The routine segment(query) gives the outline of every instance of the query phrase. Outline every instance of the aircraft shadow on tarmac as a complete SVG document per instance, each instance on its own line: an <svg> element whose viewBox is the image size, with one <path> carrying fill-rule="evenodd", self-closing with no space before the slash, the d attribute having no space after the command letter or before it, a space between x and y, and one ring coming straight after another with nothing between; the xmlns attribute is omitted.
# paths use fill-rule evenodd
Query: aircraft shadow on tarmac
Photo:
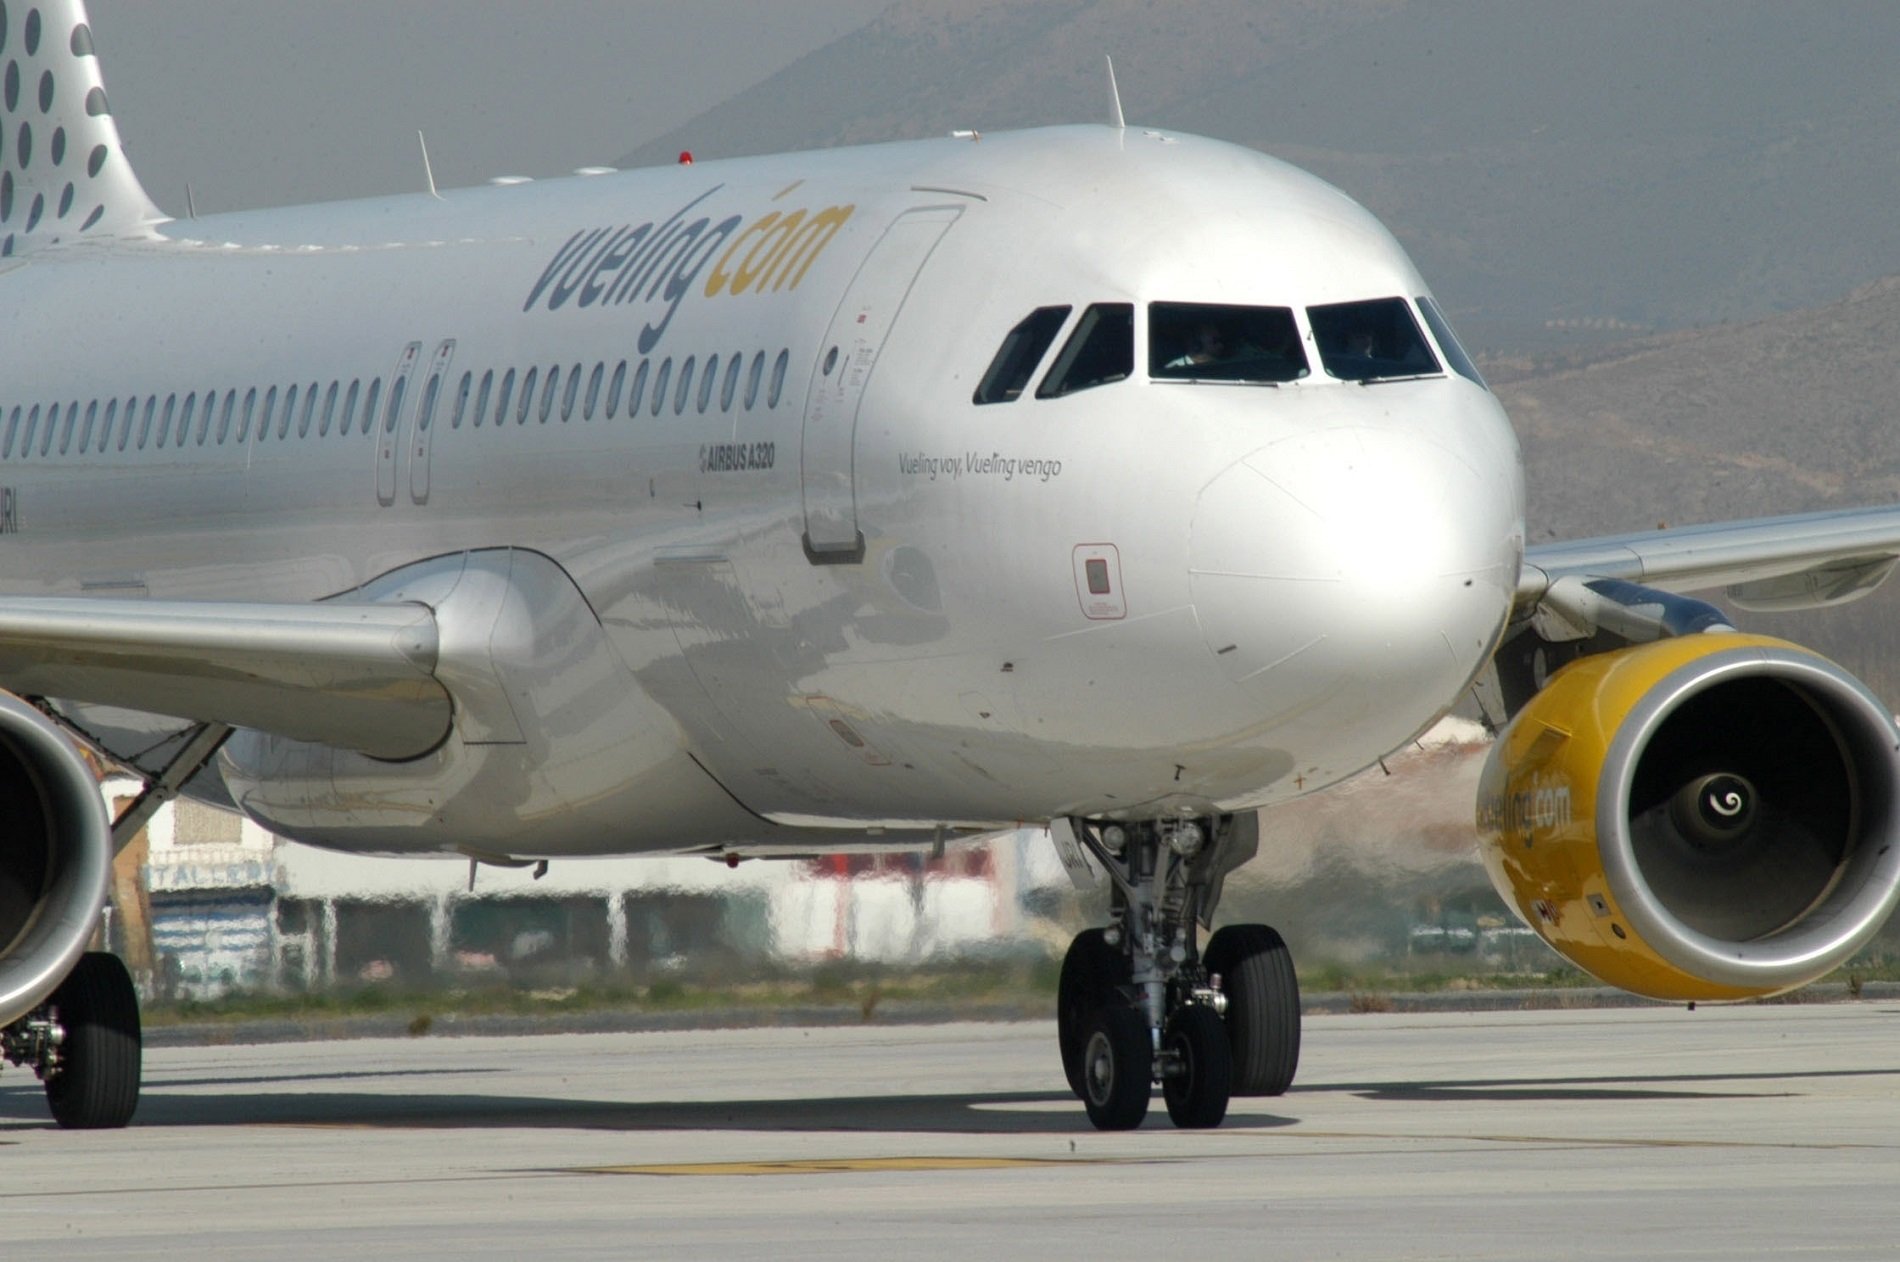
<svg viewBox="0 0 1900 1262"><path fill-rule="evenodd" d="M797 1099L732 1098L694 1101L643 1101L511 1096L503 1088L485 1092L429 1091L421 1080L403 1092L258 1090L265 1086L371 1079L417 1079L494 1074L492 1067L341 1071L232 1079L171 1079L148 1085L133 1124L142 1127L310 1126L361 1129L566 1129L620 1131L720 1131L903 1132L997 1134L1092 1131L1080 1102L1058 1091L835 1096ZM1786 1084L1815 1079L1900 1075L1897 1069L1343 1083L1298 1088L1273 1106L1296 1105L1303 1094L1348 1093L1372 1100L1423 1103L1761 1098L1802 1094L1797 1090L1749 1090L1748 1083ZM0 1128L52 1126L38 1083L18 1081L0 1088ZM1299 1116L1255 1109L1267 1101L1235 1100L1226 1128L1280 1128L1298 1124ZM1157 1097L1146 1126L1167 1126L1165 1111ZM180 1093L179 1088L214 1088L206 1093Z"/></svg>
<svg viewBox="0 0 1900 1262"><path fill-rule="evenodd" d="M1748 1090L1746 1083L1790 1083L1805 1080L1900 1075L1900 1068L1872 1070L1822 1070L1795 1072L1709 1073L1651 1075L1610 1075L1589 1077L1427 1081L1331 1084L1319 1090L1351 1093L1370 1100L1405 1102L1490 1102L1771 1098L1800 1096L1800 1090Z"/></svg>
<svg viewBox="0 0 1900 1262"><path fill-rule="evenodd" d="M132 1124L139 1127L276 1125L381 1129L567 1129L621 1131L714 1131L919 1132L985 1134L1092 1132L1081 1102L1053 1091L993 1093L850 1096L782 1100L737 1098L695 1101L640 1101L551 1098L416 1090L400 1093L247 1091L262 1080L252 1079L209 1094L174 1094L166 1089L184 1084L171 1081L146 1088ZM38 1084L0 1088L0 1128L52 1124ZM1228 1126L1275 1127L1294 1125L1297 1118L1236 1111ZM1147 1126L1168 1126L1165 1110L1157 1096Z"/></svg>

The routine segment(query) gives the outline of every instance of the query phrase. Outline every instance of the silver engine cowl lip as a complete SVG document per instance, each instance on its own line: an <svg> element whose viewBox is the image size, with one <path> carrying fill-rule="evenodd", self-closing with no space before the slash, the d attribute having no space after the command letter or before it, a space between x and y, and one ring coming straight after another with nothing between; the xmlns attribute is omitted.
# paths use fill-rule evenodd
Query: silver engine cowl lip
<svg viewBox="0 0 1900 1262"><path fill-rule="evenodd" d="M7 1025L38 1007L63 981L93 937L108 890L111 853L110 824L98 783L82 756L45 716L11 695L0 693L0 756L22 760L39 795L45 834L26 843L47 845L51 872L37 904L10 942L0 944L0 1025Z"/></svg>
<svg viewBox="0 0 1900 1262"><path fill-rule="evenodd" d="M1822 658L1800 651L1756 644L1721 650L1669 672L1634 706L1610 743L1597 791L1598 849L1606 880L1630 929L1668 964L1713 983L1767 992L1801 986L1846 960L1878 931L1900 899L1900 817L1895 798L1900 789L1900 732L1891 713L1861 683ZM1828 890L1792 925L1750 941L1725 941L1687 926L1664 904L1644 878L1630 826L1631 791L1640 758L1661 725L1688 699L1730 680L1773 678L1794 685L1818 710L1839 743L1859 799L1847 851Z"/></svg>

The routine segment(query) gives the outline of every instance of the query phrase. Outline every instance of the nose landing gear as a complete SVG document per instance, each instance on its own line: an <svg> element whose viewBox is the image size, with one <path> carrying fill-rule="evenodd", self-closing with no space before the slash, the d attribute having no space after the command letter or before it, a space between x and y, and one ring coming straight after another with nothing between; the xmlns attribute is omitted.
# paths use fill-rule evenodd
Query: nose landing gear
<svg viewBox="0 0 1900 1262"><path fill-rule="evenodd" d="M1078 934L1064 959L1058 990L1058 1042L1066 1078L1097 1129L1112 1130L1138 1127L1147 1114L1154 1083L1160 1082L1171 1121L1184 1129L1219 1126L1232 1095L1278 1095L1288 1089L1297 1067L1300 1031L1299 989L1286 946L1275 930L1263 925L1228 925L1212 935L1204 952L1197 946L1198 929L1208 927L1227 873L1251 857L1258 844L1254 815L1133 824L1057 820L1058 844L1085 847L1113 881L1110 924Z"/></svg>

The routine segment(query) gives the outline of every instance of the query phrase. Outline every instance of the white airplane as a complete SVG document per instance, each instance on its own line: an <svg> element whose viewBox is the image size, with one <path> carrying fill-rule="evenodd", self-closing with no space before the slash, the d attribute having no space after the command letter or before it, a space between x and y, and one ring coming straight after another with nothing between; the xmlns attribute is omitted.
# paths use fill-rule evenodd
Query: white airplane
<svg viewBox="0 0 1900 1262"><path fill-rule="evenodd" d="M1265 925L1212 926L1225 876L1261 845L1260 810L1347 778L1413 738L1473 688L1501 731L1478 808L1490 866L1504 896L1558 949L1604 978L1659 998L1738 998L1798 987L1850 956L1900 897L1900 736L1886 707L1834 665L1795 646L1742 634L1684 591L1723 586L1745 608L1796 608L1853 598L1900 559L1900 510L1786 518L1525 550L1520 452L1506 418L1393 237L1346 195L1279 161L1204 138L1109 124L767 157L180 221L157 211L122 153L79 2L0 0L0 687L0 1052L39 1075L62 1125L123 1126L139 1094L137 999L115 957L90 951L111 858L159 802L181 791L227 802L280 835L342 850L524 863L584 855L790 856L852 847L926 846L1043 824L1074 873L1099 864L1113 884L1109 923L1074 940L1057 1003L1062 1067L1098 1127L1139 1125L1157 1083L1176 1125L1217 1126L1232 1095L1284 1092L1299 1059L1299 993L1285 944ZM147 778L139 803L109 820L84 749Z"/></svg>

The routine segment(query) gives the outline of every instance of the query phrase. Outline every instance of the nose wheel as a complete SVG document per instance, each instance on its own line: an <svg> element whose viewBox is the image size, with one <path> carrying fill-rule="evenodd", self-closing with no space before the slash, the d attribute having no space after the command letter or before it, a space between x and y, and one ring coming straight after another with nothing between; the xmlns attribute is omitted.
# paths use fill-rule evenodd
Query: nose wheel
<svg viewBox="0 0 1900 1262"><path fill-rule="evenodd" d="M1158 1082L1172 1122L1183 1129L1220 1126L1233 1095L1278 1095L1288 1089L1297 1067L1300 1038L1299 994L1290 955L1278 932L1264 925L1228 925L1210 937L1205 952L1197 949L1197 928L1210 915L1225 873L1253 852L1249 836L1238 859L1220 854L1231 820L1197 822L1193 838L1183 841L1178 823L1100 826L1067 821L1114 882L1111 923L1077 935L1065 956L1057 989L1057 1036L1065 1077L1097 1129L1120 1130L1140 1126Z"/></svg>
<svg viewBox="0 0 1900 1262"><path fill-rule="evenodd" d="M1153 1065L1151 1034L1138 1012L1128 1006L1109 1006L1098 1009L1088 1028L1080 1059L1084 1104L1092 1124L1100 1130L1124 1130L1138 1127L1148 1111L1151 1096Z"/></svg>

